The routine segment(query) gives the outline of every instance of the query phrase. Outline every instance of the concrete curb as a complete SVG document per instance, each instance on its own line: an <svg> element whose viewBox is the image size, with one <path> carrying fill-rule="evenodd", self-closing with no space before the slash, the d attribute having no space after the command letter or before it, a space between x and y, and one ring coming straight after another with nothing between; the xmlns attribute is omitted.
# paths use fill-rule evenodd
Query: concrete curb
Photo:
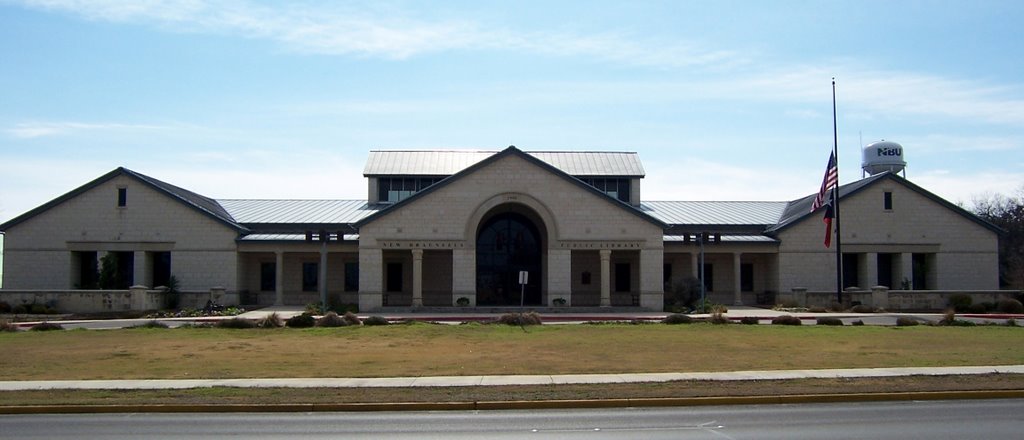
<svg viewBox="0 0 1024 440"><path fill-rule="evenodd" d="M1024 390L989 390L980 391L895 392L891 393L792 395L766 396L736 396L714 397L573 400L442 402L368 403L254 405L244 404L164 405L56 405L34 406L0 406L0 414L18 415L41 414L128 413L179 413L306 412L364 412L387 411L463 411L592 408L659 407L827 403L850 402L961 400L996 399L1015 399L1024 398Z"/></svg>

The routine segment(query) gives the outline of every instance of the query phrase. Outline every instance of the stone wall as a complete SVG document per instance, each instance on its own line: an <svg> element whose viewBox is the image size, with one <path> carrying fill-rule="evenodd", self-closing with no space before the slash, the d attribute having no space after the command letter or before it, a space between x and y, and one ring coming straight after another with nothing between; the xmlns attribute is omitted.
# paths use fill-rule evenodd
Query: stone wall
<svg viewBox="0 0 1024 440"><path fill-rule="evenodd" d="M94 313L144 311L166 308L167 295L164 290L154 290L141 286L134 286L130 289L124 290L14 290L6 289L0 290L0 300L12 306L22 305L41 304L53 308L61 313ZM202 309L209 300L221 305L238 305L238 295L221 288L214 288L208 291L185 291L179 293L179 309L189 308Z"/></svg>
<svg viewBox="0 0 1024 440"><path fill-rule="evenodd" d="M971 297L973 304L989 302L993 303L1003 299L1013 298L1020 291L1002 290L891 290L881 286L867 290L848 290L843 293L843 304L862 304L890 311L913 310L924 310L941 311L948 308L950 296L957 294L965 294ZM790 302L802 307L828 307L837 300L835 291L811 291L801 288L795 288L788 292L780 292L776 297L776 304L782 304Z"/></svg>

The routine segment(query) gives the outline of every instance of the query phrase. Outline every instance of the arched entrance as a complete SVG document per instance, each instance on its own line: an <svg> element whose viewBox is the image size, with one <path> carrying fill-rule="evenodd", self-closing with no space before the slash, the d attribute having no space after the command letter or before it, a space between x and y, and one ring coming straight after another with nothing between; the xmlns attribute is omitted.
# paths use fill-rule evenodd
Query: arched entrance
<svg viewBox="0 0 1024 440"><path fill-rule="evenodd" d="M486 219L478 230L476 245L477 305L518 306L520 302L520 286L518 282L519 271L528 271L529 275L522 302L526 305L540 305L542 297L543 237L535 223L523 213L507 211L495 214Z"/></svg>

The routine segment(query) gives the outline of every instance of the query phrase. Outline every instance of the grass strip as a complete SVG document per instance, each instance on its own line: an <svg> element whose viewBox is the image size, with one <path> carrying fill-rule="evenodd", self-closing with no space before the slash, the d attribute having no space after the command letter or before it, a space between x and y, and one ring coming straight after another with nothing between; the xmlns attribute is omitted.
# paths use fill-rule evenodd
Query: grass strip
<svg viewBox="0 0 1024 440"><path fill-rule="evenodd" d="M237 388L219 387L183 390L53 390L0 392L0 406L67 405L284 405L310 404L522 401L620 399L758 396L870 393L1011 390L1024 390L1024 374L987 374L981 375L920 376L881 378L771 380L759 381L681 381L662 383L520 386L495 386L416 388L325 388L302 389L284 388Z"/></svg>

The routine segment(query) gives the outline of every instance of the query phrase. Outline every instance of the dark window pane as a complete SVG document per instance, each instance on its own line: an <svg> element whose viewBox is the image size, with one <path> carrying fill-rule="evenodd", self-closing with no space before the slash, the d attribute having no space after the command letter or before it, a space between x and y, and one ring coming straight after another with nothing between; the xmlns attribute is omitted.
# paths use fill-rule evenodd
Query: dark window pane
<svg viewBox="0 0 1024 440"><path fill-rule="evenodd" d="M347 262L344 267L345 272L344 289L347 292L357 292L359 289L359 267L357 262Z"/></svg>
<svg viewBox="0 0 1024 440"><path fill-rule="evenodd" d="M308 292L313 291L317 291L318 285L318 263L307 262L302 264L302 290Z"/></svg>
<svg viewBox="0 0 1024 440"><path fill-rule="evenodd" d="M749 292L754 290L754 268L753 264L747 263L743 263L740 268L741 270L741 278L740 282L741 286L741 291Z"/></svg>
<svg viewBox="0 0 1024 440"><path fill-rule="evenodd" d="M120 207L125 207L127 203L127 188L118 188L118 202L117 206Z"/></svg>
<svg viewBox="0 0 1024 440"><path fill-rule="evenodd" d="M153 252L153 258L152 277L154 286L167 286L170 284L171 268L171 252Z"/></svg>
<svg viewBox="0 0 1024 440"><path fill-rule="evenodd" d="M387 287L387 292L402 292L403 288L403 284L402 263L388 263L386 267Z"/></svg>
<svg viewBox="0 0 1024 440"><path fill-rule="evenodd" d="M885 210L889 210L893 209L893 205L892 192L884 192L884 199L883 203L884 207Z"/></svg>
<svg viewBox="0 0 1024 440"><path fill-rule="evenodd" d="M631 268L629 263L615 263L615 292L629 292L631 287Z"/></svg>
<svg viewBox="0 0 1024 440"><path fill-rule="evenodd" d="M260 291L276 291L276 263L272 262L261 263L260 272Z"/></svg>

